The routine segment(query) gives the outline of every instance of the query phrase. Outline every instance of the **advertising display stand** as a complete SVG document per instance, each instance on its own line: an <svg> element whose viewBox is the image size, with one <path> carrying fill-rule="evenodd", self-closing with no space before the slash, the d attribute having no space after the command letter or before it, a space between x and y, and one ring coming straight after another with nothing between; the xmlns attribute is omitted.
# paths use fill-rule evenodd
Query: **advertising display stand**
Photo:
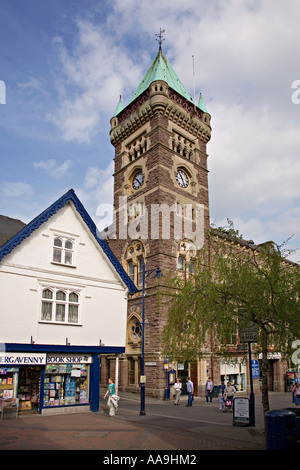
<svg viewBox="0 0 300 470"><path fill-rule="evenodd" d="M250 424L250 412L249 398L245 397L238 397L240 398L235 398L233 404L233 425L236 426L249 426Z"/></svg>

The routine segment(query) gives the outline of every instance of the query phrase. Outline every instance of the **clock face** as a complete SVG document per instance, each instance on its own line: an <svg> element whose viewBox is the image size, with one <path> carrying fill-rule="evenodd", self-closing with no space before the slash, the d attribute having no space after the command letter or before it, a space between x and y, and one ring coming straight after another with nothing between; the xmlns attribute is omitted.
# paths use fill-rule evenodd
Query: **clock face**
<svg viewBox="0 0 300 470"><path fill-rule="evenodd" d="M138 171L135 175L132 182L133 189L137 189L142 186L143 182L143 176L142 171Z"/></svg>
<svg viewBox="0 0 300 470"><path fill-rule="evenodd" d="M189 183L188 177L184 171L179 169L176 176L176 180L179 185L184 188L187 188Z"/></svg>

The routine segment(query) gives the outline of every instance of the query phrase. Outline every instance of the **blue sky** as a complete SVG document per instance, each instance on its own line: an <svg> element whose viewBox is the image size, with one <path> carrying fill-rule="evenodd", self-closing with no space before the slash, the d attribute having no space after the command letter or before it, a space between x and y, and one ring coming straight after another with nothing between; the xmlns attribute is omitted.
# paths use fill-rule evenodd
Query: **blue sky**
<svg viewBox="0 0 300 470"><path fill-rule="evenodd" d="M0 213L28 222L72 187L96 222L99 205L112 203L114 150L109 139L110 121L121 93L124 106L128 102L157 52L156 35L161 27L165 30L163 50L188 91L193 97L193 54L197 97L201 91L212 120L212 139L208 145L211 222L220 226L229 218L246 238L258 243L272 239L279 244L293 235L289 246L300 248L300 105L292 102L293 82L300 79L299 51L300 37L300 4L298 0L231 0L221 1L188 0L183 3L178 0L154 0L150 2L133 0L0 0L0 79L5 83L6 103L0 105Z"/></svg>

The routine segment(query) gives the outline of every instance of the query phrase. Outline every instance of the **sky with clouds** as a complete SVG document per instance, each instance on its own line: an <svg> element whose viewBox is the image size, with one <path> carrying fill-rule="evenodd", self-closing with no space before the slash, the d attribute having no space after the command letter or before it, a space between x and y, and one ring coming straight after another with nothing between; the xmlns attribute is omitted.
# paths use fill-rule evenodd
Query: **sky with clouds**
<svg viewBox="0 0 300 470"><path fill-rule="evenodd" d="M109 139L110 121L121 94L123 105L127 104L157 53L156 33L165 28L163 51L187 90L193 97L194 73L197 97L201 92L212 119L212 137L208 147L210 206L211 223L223 227L229 218L246 239L252 239L257 243L272 239L279 244L291 237L288 247L300 248L300 90L300 26L300 0L185 0L156 0L148 1L126 0L0 0L0 213L28 222L72 187L96 223L100 205L112 203L114 150ZM300 251L293 259L300 259Z"/></svg>

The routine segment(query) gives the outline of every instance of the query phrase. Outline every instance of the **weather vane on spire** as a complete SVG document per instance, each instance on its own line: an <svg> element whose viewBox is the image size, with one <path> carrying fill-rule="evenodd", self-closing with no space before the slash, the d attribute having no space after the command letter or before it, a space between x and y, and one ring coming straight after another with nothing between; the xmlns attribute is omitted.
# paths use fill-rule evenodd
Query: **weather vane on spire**
<svg viewBox="0 0 300 470"><path fill-rule="evenodd" d="M165 30L162 30L160 27L160 33L155 35L159 38L155 40L157 40L158 41L159 45L159 49L163 48L162 47L162 42L165 40L162 36L163 33L165 33Z"/></svg>

